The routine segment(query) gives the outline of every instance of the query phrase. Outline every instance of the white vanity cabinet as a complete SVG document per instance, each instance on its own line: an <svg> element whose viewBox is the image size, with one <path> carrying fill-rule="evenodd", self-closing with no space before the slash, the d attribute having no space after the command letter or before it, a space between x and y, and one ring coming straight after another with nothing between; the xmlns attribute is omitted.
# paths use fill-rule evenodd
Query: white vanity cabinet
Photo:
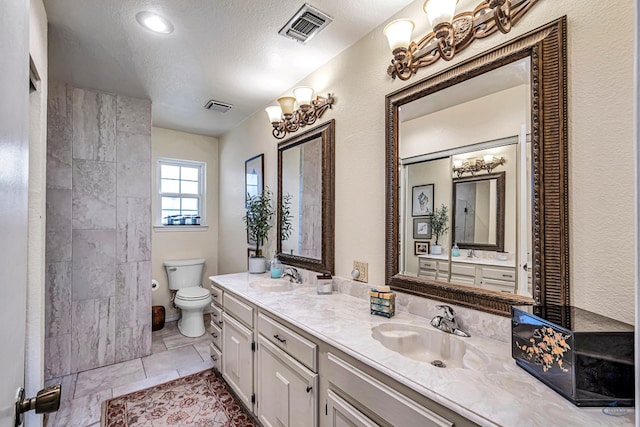
<svg viewBox="0 0 640 427"><path fill-rule="evenodd" d="M329 349L321 363L324 376L327 382L326 389L323 393L326 403L325 409L326 425L330 427L371 427L375 426L432 427L475 426L469 420L423 396L417 396L418 401L403 392L387 377L372 373L371 369L346 359Z"/></svg>
<svg viewBox="0 0 640 427"><path fill-rule="evenodd" d="M451 262L451 276L449 280L449 261L437 258L419 257L419 277L476 287L502 292L515 293L516 276L515 267L489 265L479 262Z"/></svg>
<svg viewBox="0 0 640 427"><path fill-rule="evenodd" d="M210 286L212 298L211 309L211 318L208 330L212 340L210 347L210 355L215 369L221 372L222 350L222 315L223 311L222 307L223 301L223 290L219 286L212 282Z"/></svg>
<svg viewBox="0 0 640 427"><path fill-rule="evenodd" d="M254 308L227 292L223 296L223 303L224 311L222 315L222 376L233 389L249 410L254 411L255 396L254 391L254 359L255 343L253 327Z"/></svg>
<svg viewBox="0 0 640 427"><path fill-rule="evenodd" d="M257 401L257 413L259 421L265 426L316 427L318 423L318 384L317 361L317 345L269 316L262 313L258 314L258 326Z"/></svg>

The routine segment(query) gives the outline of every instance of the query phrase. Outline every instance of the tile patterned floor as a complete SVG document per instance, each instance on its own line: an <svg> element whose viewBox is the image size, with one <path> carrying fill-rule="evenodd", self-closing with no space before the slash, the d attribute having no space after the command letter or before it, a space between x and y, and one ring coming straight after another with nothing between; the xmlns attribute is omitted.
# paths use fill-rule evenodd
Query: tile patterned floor
<svg viewBox="0 0 640 427"><path fill-rule="evenodd" d="M211 339L208 333L198 338L190 338L182 336L177 329L177 322L167 322L163 329L152 333L152 354L148 356L47 381L46 386L58 383L62 383L62 399L60 411L48 415L45 427L100 427L101 402L118 396L143 389L210 368L212 364L209 354L209 345ZM209 325L209 316L205 314L205 324Z"/></svg>

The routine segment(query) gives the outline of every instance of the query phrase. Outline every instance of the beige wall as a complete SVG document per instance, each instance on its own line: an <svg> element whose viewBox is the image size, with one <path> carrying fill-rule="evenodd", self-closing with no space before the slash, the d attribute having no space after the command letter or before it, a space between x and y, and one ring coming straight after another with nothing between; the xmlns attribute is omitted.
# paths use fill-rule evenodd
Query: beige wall
<svg viewBox="0 0 640 427"><path fill-rule="evenodd" d="M313 86L320 94L335 93L337 101L333 109L326 113L323 120L336 118L336 179L335 270L337 276L348 277L355 259L369 262L369 282L378 284L384 282L385 178L384 100L386 94L475 55L495 45L505 42L555 19L567 15L568 31L568 96L569 126L571 266L572 302L578 306L634 323L634 243L633 136L633 1L617 0L611 7L603 8L601 1L539 1L508 35L499 34L477 41L450 62L440 62L418 72L418 76L408 82L392 80L384 73L391 59L381 26L300 83ZM221 138L221 198L219 247L224 250L219 264L222 273L246 270L246 246L241 218L243 207L243 161L260 152L265 152L266 185L276 188L276 141L271 135L270 124L262 110ZM397 15L417 21L416 36L427 29L426 18L421 9L423 1L417 0ZM630 35L616 38L615 48L598 28L616 28L617 33ZM458 3L457 11L471 9L477 2L463 0Z"/></svg>
<svg viewBox="0 0 640 427"><path fill-rule="evenodd" d="M27 309L25 363L25 388L28 396L33 396L43 387L44 367L45 258L46 168L47 115L48 71L47 42L47 16L42 0L31 0L29 11L29 52L40 78L40 83L37 91L31 93L29 100L30 105L29 120L29 194L28 217L28 260ZM26 415L26 426L42 424L42 415L31 412Z"/></svg>
<svg viewBox="0 0 640 427"><path fill-rule="evenodd" d="M152 127L152 186L153 192L152 209L154 220L157 203L156 164L159 157L206 162L206 220L208 228L206 231L159 231L154 228L152 235L152 278L158 280L160 287L152 293L152 305L163 305L166 309L166 316L169 320L177 318L179 313L175 310L170 302L171 294L168 288L166 273L163 266L164 260L172 260L202 258L206 260L203 283L207 284L206 277L217 274L219 265L217 240L218 230L218 142L217 138L192 134L155 127ZM225 252L225 247L220 244L221 251ZM240 175L244 174L243 166Z"/></svg>

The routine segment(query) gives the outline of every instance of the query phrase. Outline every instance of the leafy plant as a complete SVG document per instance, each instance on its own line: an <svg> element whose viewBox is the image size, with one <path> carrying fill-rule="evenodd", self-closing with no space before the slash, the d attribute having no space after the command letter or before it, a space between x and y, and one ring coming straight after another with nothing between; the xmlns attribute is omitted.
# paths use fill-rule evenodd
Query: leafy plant
<svg viewBox="0 0 640 427"><path fill-rule="evenodd" d="M293 230L292 221L291 205L293 197L291 194L287 193L282 196L281 211L280 224L281 222L281 240L283 241L287 240L290 236Z"/></svg>
<svg viewBox="0 0 640 427"><path fill-rule="evenodd" d="M447 223L448 221L448 210L446 205L442 204L440 208L436 208L433 215L431 219L431 223L432 231L435 236L435 243L437 246L440 238L448 229Z"/></svg>
<svg viewBox="0 0 640 427"><path fill-rule="evenodd" d="M267 186L261 194L248 197L247 211L243 219L250 240L256 242L256 256L261 256L262 252L260 248L268 238L268 234L272 226L271 222L274 212L271 201L273 194Z"/></svg>

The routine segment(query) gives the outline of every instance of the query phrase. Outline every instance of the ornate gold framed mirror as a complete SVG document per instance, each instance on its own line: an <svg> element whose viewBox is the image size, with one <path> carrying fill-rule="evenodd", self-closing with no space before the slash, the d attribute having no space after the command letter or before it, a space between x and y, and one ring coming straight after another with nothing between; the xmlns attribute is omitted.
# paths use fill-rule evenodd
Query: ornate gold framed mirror
<svg viewBox="0 0 640 427"><path fill-rule="evenodd" d="M386 96L386 283L396 290L506 316L510 314L511 305L534 304L549 304L568 305L570 296L568 190L566 27L566 17L560 19ZM402 187L402 165L406 162L408 149L399 142L409 132L401 131L400 112L403 108L409 109L412 102L427 97L435 104L446 88L451 88L523 60L528 64L527 108L527 132L520 131L518 154L524 165L518 170L520 187L529 199L517 210L518 222L526 225L523 232L517 232L513 267L516 275L528 281L529 297L523 292L508 293L483 286L482 275L470 286L418 274L408 274L402 265L408 238L404 233L407 218ZM423 153L422 155L440 160L447 165L449 191L453 181L451 174L451 158ZM479 116L487 120L498 114L500 109L485 108ZM451 204L448 193L439 197ZM450 256L445 261L451 263L459 261ZM412 162L420 158L411 153ZM478 141L470 141L469 145L477 145ZM460 153L459 149L454 149L451 154ZM442 149L433 148L432 153ZM477 266L475 272L483 269Z"/></svg>

